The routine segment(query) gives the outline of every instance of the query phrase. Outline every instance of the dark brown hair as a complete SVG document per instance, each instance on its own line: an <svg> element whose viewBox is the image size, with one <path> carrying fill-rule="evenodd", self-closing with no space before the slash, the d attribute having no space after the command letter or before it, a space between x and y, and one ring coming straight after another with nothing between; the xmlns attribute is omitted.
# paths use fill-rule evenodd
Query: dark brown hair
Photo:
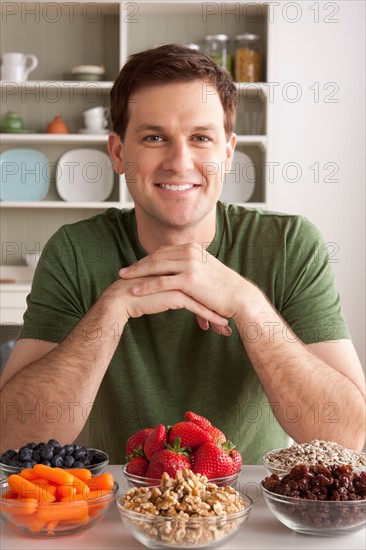
<svg viewBox="0 0 366 550"><path fill-rule="evenodd" d="M151 84L165 84L171 82L179 82L190 81L199 79L214 86L218 93L224 110L224 128L227 140L234 130L236 114L236 89L230 74L225 70L221 68L207 55L203 51L196 50L177 44L166 44L130 56L127 62L122 68L111 90L111 114L113 129L123 141L129 118L128 104L132 95L142 88Z"/></svg>

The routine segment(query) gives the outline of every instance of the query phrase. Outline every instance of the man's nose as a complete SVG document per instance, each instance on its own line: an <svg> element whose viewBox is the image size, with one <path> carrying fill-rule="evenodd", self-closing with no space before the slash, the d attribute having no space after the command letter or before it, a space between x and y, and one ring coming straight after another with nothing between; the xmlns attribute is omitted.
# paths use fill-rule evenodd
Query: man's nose
<svg viewBox="0 0 366 550"><path fill-rule="evenodd" d="M194 165L192 153L191 149L187 143L183 141L179 141L171 143L167 150L166 158L164 160L163 165L163 169L172 171L177 174L184 173L193 169Z"/></svg>

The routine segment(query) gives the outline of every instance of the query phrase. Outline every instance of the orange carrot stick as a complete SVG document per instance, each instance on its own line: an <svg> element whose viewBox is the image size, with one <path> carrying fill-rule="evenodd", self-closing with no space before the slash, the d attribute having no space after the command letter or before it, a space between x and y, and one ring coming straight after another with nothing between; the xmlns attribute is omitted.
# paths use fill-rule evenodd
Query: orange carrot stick
<svg viewBox="0 0 366 550"><path fill-rule="evenodd" d="M44 489L53 495L56 496L56 491L57 487L55 485L49 484L51 483L47 480L43 478L36 478L31 482L35 485L43 489Z"/></svg>
<svg viewBox="0 0 366 550"><path fill-rule="evenodd" d="M65 471L71 474L75 477L85 482L85 483L91 479L92 475L91 471L86 468L76 468L74 469L65 469Z"/></svg>
<svg viewBox="0 0 366 550"><path fill-rule="evenodd" d="M83 518L88 515L88 506L85 501L81 501L74 504L67 503L65 506L62 502L54 503L50 505L44 504L39 505L37 512L37 517L42 521L48 522L53 521L62 521L60 520Z"/></svg>
<svg viewBox="0 0 366 550"><path fill-rule="evenodd" d="M57 520L53 521L47 522L47 535L54 535L55 533L55 529L59 522L60 521Z"/></svg>
<svg viewBox="0 0 366 550"><path fill-rule="evenodd" d="M78 478L74 476L72 476L73 478L72 486L76 488L76 492L79 494L85 495L83 496L85 497L90 492L90 488L89 487L85 482Z"/></svg>
<svg viewBox="0 0 366 550"><path fill-rule="evenodd" d="M31 498L35 498L41 502L53 502L56 500L55 496L50 493L44 488L39 487L17 474L13 474L8 477L9 489L19 495L17 496L23 499Z"/></svg>
<svg viewBox="0 0 366 550"><path fill-rule="evenodd" d="M17 501L15 506L12 505L12 508L7 510L13 515L29 515L33 514L36 510L38 506L39 502L36 498L25 498L27 499L21 498L23 499L19 499L19 504Z"/></svg>
<svg viewBox="0 0 366 550"><path fill-rule="evenodd" d="M39 532L46 524L47 523L38 519L37 514L33 514L35 515L30 515L28 516L24 515L16 517L16 521L17 525L22 525L20 526L26 527L32 532Z"/></svg>
<svg viewBox="0 0 366 550"><path fill-rule="evenodd" d="M48 480L53 483L61 485L66 484L73 484L73 475L60 468L56 468L51 467L41 464L36 464L33 468L34 473L37 474L37 477L44 478Z"/></svg>
<svg viewBox="0 0 366 550"><path fill-rule="evenodd" d="M69 499L69 501L71 501L76 493L76 489L74 486L68 485L61 485L56 487L56 499L59 501L63 498L65 497Z"/></svg>
<svg viewBox="0 0 366 550"><path fill-rule="evenodd" d="M91 490L106 489L112 489L114 484L114 479L112 474L108 473L103 473L93 478L88 482L87 483Z"/></svg>
<svg viewBox="0 0 366 550"><path fill-rule="evenodd" d="M20 475L25 479L32 481L37 477L33 470L34 469L24 469L20 472L19 476Z"/></svg>

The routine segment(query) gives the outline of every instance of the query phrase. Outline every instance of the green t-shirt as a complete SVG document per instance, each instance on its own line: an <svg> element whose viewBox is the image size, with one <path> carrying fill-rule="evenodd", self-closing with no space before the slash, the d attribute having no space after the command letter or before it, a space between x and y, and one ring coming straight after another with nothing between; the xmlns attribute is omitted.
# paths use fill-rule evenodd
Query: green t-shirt
<svg viewBox="0 0 366 550"><path fill-rule="evenodd" d="M275 418L262 387L246 353L235 325L230 321L233 334L229 337L200 329L194 314L185 310L171 311L129 320L98 392L89 421L90 445L108 452L112 463L123 463L125 443L128 437L139 429L163 423L171 425L183 419L185 411L190 410L206 416L236 444L245 464L260 463L263 452L286 445L287 437ZM325 245L317 229L304 218L219 203L217 209L216 235L207 250L222 262L259 286L295 333L304 343L349 338ZM118 271L146 255L138 239L134 210L109 209L103 213L86 220L60 228L46 245L36 271L20 337L62 342L107 286L119 278ZM269 337L270 328L249 323L244 329L248 338ZM119 330L112 322L110 330ZM291 338L287 332L283 338Z"/></svg>

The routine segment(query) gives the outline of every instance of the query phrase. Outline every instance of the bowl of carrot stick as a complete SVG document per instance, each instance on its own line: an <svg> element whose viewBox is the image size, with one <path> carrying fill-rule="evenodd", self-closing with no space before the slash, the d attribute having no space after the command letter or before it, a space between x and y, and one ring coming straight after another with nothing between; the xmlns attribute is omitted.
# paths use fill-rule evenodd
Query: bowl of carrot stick
<svg viewBox="0 0 366 550"><path fill-rule="evenodd" d="M105 472L97 476L92 477L90 470L83 468L69 470L38 464L31 469L22 470L19 474L12 474L6 479L0 480L0 501L1 519L11 528L23 534L35 537L58 537L73 534L91 528L104 518L111 504L115 501L118 493L118 485L110 473Z"/></svg>

